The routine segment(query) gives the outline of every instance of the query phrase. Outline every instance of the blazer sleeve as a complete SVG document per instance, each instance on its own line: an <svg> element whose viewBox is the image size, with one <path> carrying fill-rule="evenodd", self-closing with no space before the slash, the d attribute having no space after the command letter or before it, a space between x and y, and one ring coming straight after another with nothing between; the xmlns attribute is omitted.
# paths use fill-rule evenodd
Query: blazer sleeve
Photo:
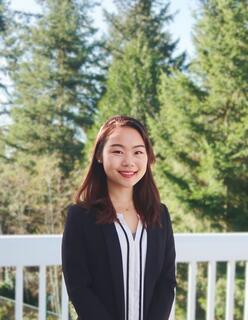
<svg viewBox="0 0 248 320"><path fill-rule="evenodd" d="M168 210L164 204L162 204L164 208L165 225L166 239L165 253L163 265L161 272L154 288L154 292L148 312L148 320L165 320L169 319L170 314L175 294L176 281L175 270L175 262L176 256L174 238L171 222Z"/></svg>
<svg viewBox="0 0 248 320"><path fill-rule="evenodd" d="M92 280L87 263L87 261L83 238L83 214L80 208L72 205L68 210L62 240L62 269L68 294L69 297L79 317L83 319L92 320L113 320L103 304L102 303L92 289Z"/></svg>

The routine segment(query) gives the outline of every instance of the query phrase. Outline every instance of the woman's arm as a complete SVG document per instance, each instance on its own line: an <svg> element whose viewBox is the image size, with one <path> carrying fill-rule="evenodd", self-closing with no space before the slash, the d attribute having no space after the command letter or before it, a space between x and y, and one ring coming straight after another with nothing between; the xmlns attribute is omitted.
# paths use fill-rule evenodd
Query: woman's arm
<svg viewBox="0 0 248 320"><path fill-rule="evenodd" d="M62 240L62 268L68 295L79 317L89 320L113 320L102 303L94 293L91 287L92 281L90 273L88 268L83 238L83 227L82 223L83 219L81 209L74 206L69 206L68 212L64 230Z"/></svg>
<svg viewBox="0 0 248 320"><path fill-rule="evenodd" d="M170 217L167 208L163 203L164 210L165 222L165 228L167 235L166 245L165 250L165 255L162 270L154 288L154 292L151 303L149 307L148 316L148 320L165 320L169 319L169 317L174 298L175 292L176 283L175 270L175 260L176 256L173 232Z"/></svg>

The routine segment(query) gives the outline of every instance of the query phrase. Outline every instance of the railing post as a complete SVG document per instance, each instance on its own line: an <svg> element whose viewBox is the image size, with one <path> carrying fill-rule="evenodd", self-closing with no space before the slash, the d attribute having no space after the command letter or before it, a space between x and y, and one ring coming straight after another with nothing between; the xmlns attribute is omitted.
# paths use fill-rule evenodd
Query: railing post
<svg viewBox="0 0 248 320"><path fill-rule="evenodd" d="M231 260L229 260L227 266L227 285L226 304L226 312L225 319L228 320L233 320L234 308L234 293L235 275L235 261Z"/></svg>
<svg viewBox="0 0 248 320"><path fill-rule="evenodd" d="M208 266L208 280L207 299L207 320L214 320L215 302L215 292L216 274L216 262L214 261L209 261Z"/></svg>
<svg viewBox="0 0 248 320"><path fill-rule="evenodd" d="M191 262L189 263L188 282L188 297L187 316L187 320L195 320L196 294L196 273L197 267L196 262Z"/></svg>
<svg viewBox="0 0 248 320"><path fill-rule="evenodd" d="M39 272L39 320L46 320L46 266L42 265L40 265Z"/></svg>
<svg viewBox="0 0 248 320"><path fill-rule="evenodd" d="M248 320L248 261L246 261L245 268L245 286L244 303L244 320Z"/></svg>
<svg viewBox="0 0 248 320"><path fill-rule="evenodd" d="M176 297L176 288L175 290L175 297L174 298L172 307L170 315L169 320L175 320L175 311Z"/></svg>
<svg viewBox="0 0 248 320"><path fill-rule="evenodd" d="M23 318L23 267L24 266L20 265L16 267L16 274L15 293L15 320L22 320Z"/></svg>
<svg viewBox="0 0 248 320"><path fill-rule="evenodd" d="M63 274L62 272L62 315L61 320L68 320L68 311L69 313L68 304L68 297L66 288Z"/></svg>

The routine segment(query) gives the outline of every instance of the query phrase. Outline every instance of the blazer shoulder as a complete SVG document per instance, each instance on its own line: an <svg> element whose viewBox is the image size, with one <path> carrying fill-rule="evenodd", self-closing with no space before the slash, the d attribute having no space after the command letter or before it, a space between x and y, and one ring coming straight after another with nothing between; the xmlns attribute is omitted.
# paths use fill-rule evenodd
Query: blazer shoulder
<svg viewBox="0 0 248 320"><path fill-rule="evenodd" d="M161 216L162 214L162 220L165 226L168 222L171 223L171 221L170 214L168 208L165 204L161 202L160 204L161 204L162 211Z"/></svg>
<svg viewBox="0 0 248 320"><path fill-rule="evenodd" d="M84 212L88 211L88 209L82 205L81 205L74 203L70 203L67 207L68 213L69 211L80 212Z"/></svg>
<svg viewBox="0 0 248 320"><path fill-rule="evenodd" d="M96 211L92 208L88 208L85 206L74 203L70 203L67 207L67 220L73 221L83 222L95 223L96 219Z"/></svg>
<svg viewBox="0 0 248 320"><path fill-rule="evenodd" d="M70 222L81 222L85 220L89 215L89 211L86 207L85 209L84 207L74 203L70 203L67 207L67 221Z"/></svg>

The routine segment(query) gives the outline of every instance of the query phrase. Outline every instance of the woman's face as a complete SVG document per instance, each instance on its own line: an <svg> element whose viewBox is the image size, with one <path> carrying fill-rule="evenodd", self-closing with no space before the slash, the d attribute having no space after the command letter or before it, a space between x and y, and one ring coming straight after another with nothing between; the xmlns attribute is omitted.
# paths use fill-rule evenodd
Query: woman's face
<svg viewBox="0 0 248 320"><path fill-rule="evenodd" d="M104 170L106 174L107 178L108 186L118 188L132 188L144 175L146 171L148 158L144 142L141 136L138 131L132 128L128 127L119 127L115 128L108 138L103 149L102 158Z"/></svg>

